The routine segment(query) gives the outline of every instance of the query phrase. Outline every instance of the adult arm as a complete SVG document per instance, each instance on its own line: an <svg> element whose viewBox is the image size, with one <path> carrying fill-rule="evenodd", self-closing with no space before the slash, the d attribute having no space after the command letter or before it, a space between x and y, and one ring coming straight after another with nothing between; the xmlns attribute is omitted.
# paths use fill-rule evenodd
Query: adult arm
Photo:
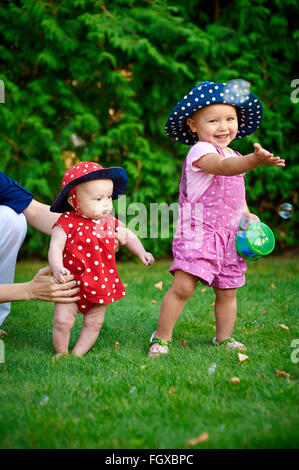
<svg viewBox="0 0 299 470"><path fill-rule="evenodd" d="M23 212L26 217L28 224L49 235L51 235L52 226L57 220L61 214L50 212L50 206L39 202L33 199L26 209L25 208Z"/></svg>
<svg viewBox="0 0 299 470"><path fill-rule="evenodd" d="M31 281L23 283L7 284L0 284L0 302L9 302L27 300L39 300L51 302L69 303L77 301L81 298L75 295L80 291L79 287L76 287L76 282L71 275L65 276L65 284L56 284L52 276L48 276L51 272L50 267L46 267L39 270L35 276Z"/></svg>

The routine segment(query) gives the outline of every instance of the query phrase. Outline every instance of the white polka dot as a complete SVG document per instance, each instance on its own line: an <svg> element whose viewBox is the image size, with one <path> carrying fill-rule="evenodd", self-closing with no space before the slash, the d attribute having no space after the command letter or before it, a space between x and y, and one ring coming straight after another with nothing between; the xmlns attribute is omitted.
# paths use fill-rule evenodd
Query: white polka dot
<svg viewBox="0 0 299 470"><path fill-rule="evenodd" d="M84 285L87 286L88 286L88 282L84 282Z"/></svg>
<svg viewBox="0 0 299 470"><path fill-rule="evenodd" d="M110 269L109 272L112 273L115 271L112 269Z"/></svg>

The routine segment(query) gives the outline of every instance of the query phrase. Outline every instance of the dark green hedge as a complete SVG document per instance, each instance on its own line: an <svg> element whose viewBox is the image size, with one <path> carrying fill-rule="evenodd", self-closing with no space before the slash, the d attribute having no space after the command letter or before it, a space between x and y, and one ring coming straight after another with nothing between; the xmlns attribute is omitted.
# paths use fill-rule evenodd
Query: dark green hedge
<svg viewBox="0 0 299 470"><path fill-rule="evenodd" d="M164 124L171 109L181 97L201 80L224 81L241 77L251 82L253 92L263 101L265 118L258 132L232 146L244 153L250 153L254 141L258 141L266 148L287 159L286 169L262 167L249 173L246 178L247 198L250 208L273 228L280 248L296 244L295 229L299 219L297 210L290 221L284 221L277 216L277 206L284 201L297 205L297 183L299 176L297 127L299 108L295 67L297 58L299 32L296 28L299 7L296 0L260 0L210 1L115 0L107 1L72 0L50 1L19 0L0 2L0 79L4 81L6 102L0 105L1 132L0 149L2 171L31 190L37 200L51 204L58 192L65 167L78 160L97 160L105 166L122 165L130 175L126 202L164 202L171 204L177 198L183 160L188 148L170 141L164 132ZM23 250L25 255L46 255L48 239L32 229ZM142 241L158 258L171 252L171 239L152 240L147 238ZM80 138L78 147L71 138L75 133Z"/></svg>

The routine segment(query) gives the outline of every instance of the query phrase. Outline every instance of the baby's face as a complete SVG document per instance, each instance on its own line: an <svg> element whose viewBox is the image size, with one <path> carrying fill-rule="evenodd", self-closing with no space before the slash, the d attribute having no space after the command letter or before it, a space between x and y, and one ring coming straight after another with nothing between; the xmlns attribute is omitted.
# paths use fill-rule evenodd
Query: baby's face
<svg viewBox="0 0 299 470"><path fill-rule="evenodd" d="M113 206L112 203L113 181L109 179L99 179L85 182L76 186L77 198L77 204L79 213L84 215L89 218L94 219L100 219L104 217L111 212Z"/></svg>
<svg viewBox="0 0 299 470"><path fill-rule="evenodd" d="M209 142L216 145L220 148L224 148L229 145L231 141L235 138L238 131L238 122L236 110L233 106L225 104L217 104L213 105L210 105L195 112L187 121L188 124L192 131L197 133L199 141Z"/></svg>

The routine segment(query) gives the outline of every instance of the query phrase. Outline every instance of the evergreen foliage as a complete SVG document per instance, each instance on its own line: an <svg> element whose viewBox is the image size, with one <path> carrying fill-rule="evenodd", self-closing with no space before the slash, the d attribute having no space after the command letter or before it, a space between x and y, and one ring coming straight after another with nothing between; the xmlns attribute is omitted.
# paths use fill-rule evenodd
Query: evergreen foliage
<svg viewBox="0 0 299 470"><path fill-rule="evenodd" d="M164 132L164 125L171 109L181 97L200 81L227 81L234 78L243 78L251 82L253 91L264 104L264 119L260 130L243 141L235 142L234 147L243 153L249 153L255 141L286 159L286 169L261 167L249 173L246 178L248 204L274 231L281 248L296 244L295 227L299 217L296 211L292 219L284 222L276 214L277 205L286 201L297 205L297 184L299 173L296 125L299 112L299 76L296 83L296 65L299 31L296 27L299 7L297 0L235 0L231 2L216 0L210 2L190 0L112 0L108 2L89 0L20 0L0 2L0 79L5 83L5 104L0 104L1 134L0 146L1 170L33 192L36 199L51 204L58 194L64 169L79 160L97 160L104 166L123 166L130 175L126 203L141 202L148 206L152 202L172 204L177 199L183 161L188 150L186 146L171 142ZM26 253L30 255L36 252L46 256L48 243L43 235L32 230L32 236L27 238ZM145 238L143 243L157 258L171 252L171 238L159 240Z"/></svg>

